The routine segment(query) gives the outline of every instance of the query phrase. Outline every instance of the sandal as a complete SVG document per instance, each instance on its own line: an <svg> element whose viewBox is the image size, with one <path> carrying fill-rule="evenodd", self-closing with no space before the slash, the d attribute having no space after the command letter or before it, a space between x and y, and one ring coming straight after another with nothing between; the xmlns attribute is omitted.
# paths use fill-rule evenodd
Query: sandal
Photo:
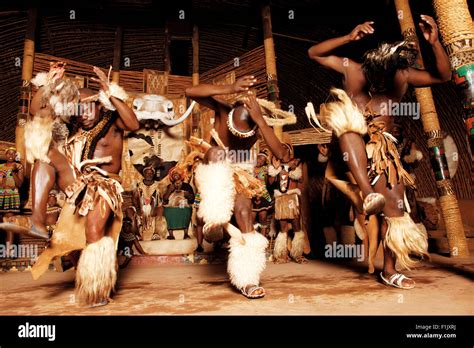
<svg viewBox="0 0 474 348"><path fill-rule="evenodd" d="M263 287L258 286L254 285L250 285L240 289L241 293L246 297L250 299L252 299L263 298L265 295L265 291ZM256 295L254 295L252 294L258 290L262 290L264 291L262 294ZM248 287L248 291L247 289Z"/></svg>
<svg viewBox="0 0 474 348"><path fill-rule="evenodd" d="M89 308L93 308L100 307L107 305L109 302L108 300L104 299L104 300L94 303L90 305L89 304Z"/></svg>
<svg viewBox="0 0 474 348"><path fill-rule="evenodd" d="M416 286L414 282L412 285L405 286L401 283L404 279L413 280L400 273L396 273L391 276L388 280L383 276L383 271L382 273L381 271L380 276L385 285L390 286L397 288L404 289L412 289Z"/></svg>
<svg viewBox="0 0 474 348"><path fill-rule="evenodd" d="M372 215L381 213L382 212L385 205L385 199L383 195L382 194L373 192L373 193L368 194L365 198L363 204L363 208L364 212L368 215Z"/></svg>

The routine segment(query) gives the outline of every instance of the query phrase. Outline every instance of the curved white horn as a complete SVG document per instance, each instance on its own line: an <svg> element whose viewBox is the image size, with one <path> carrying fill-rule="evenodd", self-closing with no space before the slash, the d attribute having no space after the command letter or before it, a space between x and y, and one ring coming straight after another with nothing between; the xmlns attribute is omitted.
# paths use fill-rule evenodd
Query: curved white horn
<svg viewBox="0 0 474 348"><path fill-rule="evenodd" d="M184 121L191 113L196 103L194 100L189 107L183 115L179 118L175 120L170 120L160 119L161 122L167 126L174 126Z"/></svg>

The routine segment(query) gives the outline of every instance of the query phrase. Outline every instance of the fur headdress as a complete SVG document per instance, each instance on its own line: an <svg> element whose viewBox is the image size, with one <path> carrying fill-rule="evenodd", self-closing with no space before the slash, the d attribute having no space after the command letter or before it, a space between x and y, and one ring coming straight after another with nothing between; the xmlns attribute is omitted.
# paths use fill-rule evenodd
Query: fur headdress
<svg viewBox="0 0 474 348"><path fill-rule="evenodd" d="M56 78L50 78L48 73L44 72L39 72L30 82L37 87L43 87L43 90L41 100L41 108L47 107L49 105L53 110L55 115L60 117L64 122L69 122L70 118L76 114L77 105L80 99L78 88L74 82L64 77Z"/></svg>
<svg viewBox="0 0 474 348"><path fill-rule="evenodd" d="M370 92L377 93L387 93L393 86L393 82L397 69L404 69L412 65L415 61L418 52L415 42L404 41L396 43L389 44L387 43L383 43L376 49L371 50L365 53L363 60L362 68L369 85Z"/></svg>

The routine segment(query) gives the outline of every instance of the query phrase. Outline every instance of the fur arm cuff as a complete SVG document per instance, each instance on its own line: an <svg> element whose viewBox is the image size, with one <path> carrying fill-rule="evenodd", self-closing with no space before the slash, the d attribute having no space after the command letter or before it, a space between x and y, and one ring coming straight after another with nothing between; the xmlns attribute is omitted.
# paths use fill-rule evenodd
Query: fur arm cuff
<svg viewBox="0 0 474 348"><path fill-rule="evenodd" d="M414 163L421 160L423 157L423 155L421 151L417 150L413 151L412 149L408 155L404 156L403 160L407 163Z"/></svg>
<svg viewBox="0 0 474 348"><path fill-rule="evenodd" d="M44 72L40 72L30 81L32 84L38 88L46 85L49 84L48 73Z"/></svg>
<svg viewBox="0 0 474 348"><path fill-rule="evenodd" d="M110 100L110 97L114 97L124 102L128 99L128 95L124 89L114 82L113 82L109 84L109 90L110 91L106 92L102 90L99 93L99 99L100 101L106 109L114 111L117 109L115 107Z"/></svg>
<svg viewBox="0 0 474 348"><path fill-rule="evenodd" d="M268 168L268 173L271 177L275 177L281 172L281 168L276 168L272 165L271 164Z"/></svg>
<svg viewBox="0 0 474 348"><path fill-rule="evenodd" d="M293 180L295 181L299 181L302 177L302 170L299 165L298 167L294 169L295 170L289 172L289 177Z"/></svg>

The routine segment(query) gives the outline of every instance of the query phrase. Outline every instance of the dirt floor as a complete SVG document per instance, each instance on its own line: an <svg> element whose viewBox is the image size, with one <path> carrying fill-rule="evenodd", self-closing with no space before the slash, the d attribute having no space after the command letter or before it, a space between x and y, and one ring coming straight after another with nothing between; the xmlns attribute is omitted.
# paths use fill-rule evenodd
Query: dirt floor
<svg viewBox="0 0 474 348"><path fill-rule="evenodd" d="M418 283L414 290L401 290L387 287L378 282L376 276L367 274L364 264L350 261L328 262L320 260L301 265L292 263L278 265L269 263L262 277L262 285L267 289L267 297L257 300L247 300L229 285L225 265L176 265L132 266L121 272L117 292L108 306L92 309L84 309L74 303L74 271L61 273L49 271L38 281L32 280L30 272L18 272L0 273L0 315L210 315L217 314L248 315L413 315L474 315L474 258L457 260L434 255L432 262L422 264L410 273Z"/></svg>

